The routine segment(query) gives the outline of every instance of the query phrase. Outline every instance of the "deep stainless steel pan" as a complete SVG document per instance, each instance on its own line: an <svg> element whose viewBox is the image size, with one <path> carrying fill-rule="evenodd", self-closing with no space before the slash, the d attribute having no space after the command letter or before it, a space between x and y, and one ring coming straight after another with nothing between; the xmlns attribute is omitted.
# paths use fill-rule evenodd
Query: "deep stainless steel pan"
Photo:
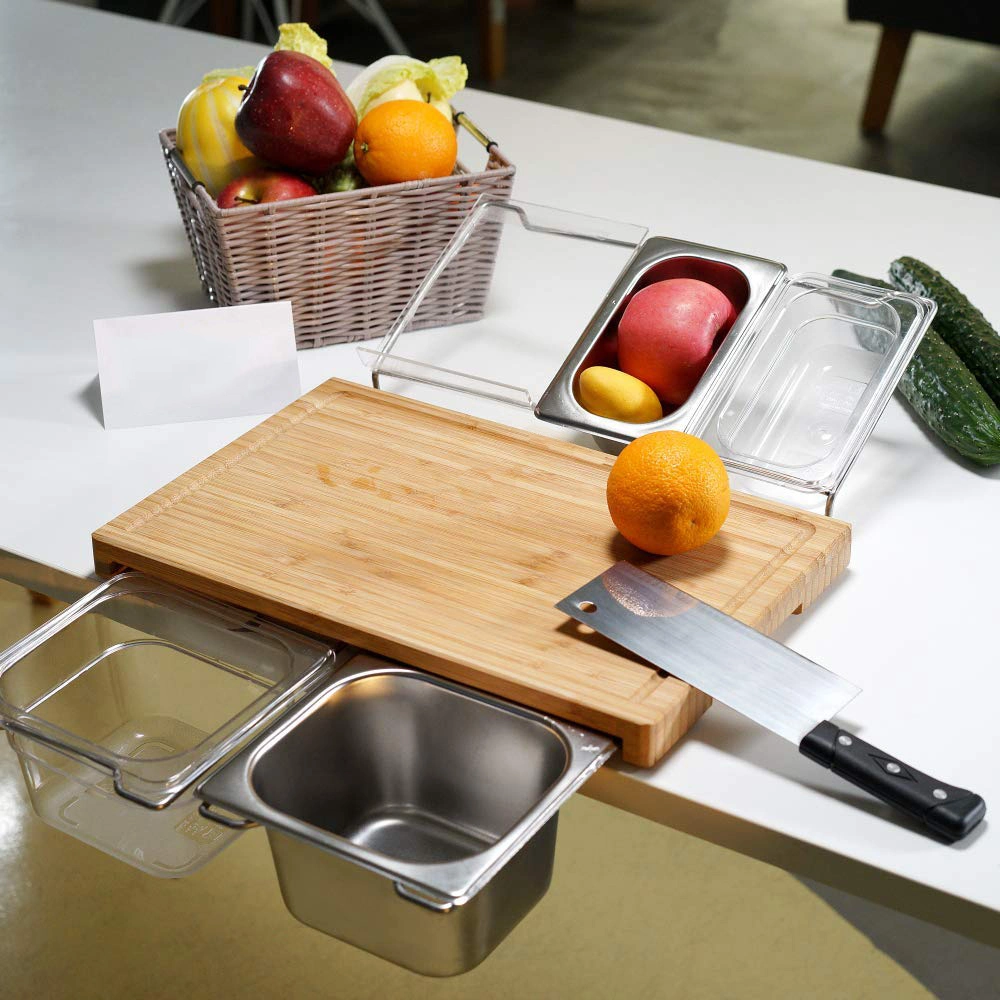
<svg viewBox="0 0 1000 1000"><path fill-rule="evenodd" d="M285 902L307 924L427 975L449 975L467 970L484 958L544 894L551 874L558 808L615 750L609 739L429 675L365 655L357 655L318 692L199 786L195 793L207 803L202 813L227 822L211 805L267 827Z"/></svg>

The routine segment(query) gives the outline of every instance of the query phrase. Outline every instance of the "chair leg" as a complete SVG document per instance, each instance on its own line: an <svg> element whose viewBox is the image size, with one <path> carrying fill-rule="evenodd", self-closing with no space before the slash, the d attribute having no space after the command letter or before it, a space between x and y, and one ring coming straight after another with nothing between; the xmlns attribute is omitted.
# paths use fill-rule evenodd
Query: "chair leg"
<svg viewBox="0 0 1000 1000"><path fill-rule="evenodd" d="M872 70L867 97L861 121L861 131L867 135L876 135L882 132L889 113L896 88L912 35L912 30L883 26L879 47Z"/></svg>
<svg viewBox="0 0 1000 1000"><path fill-rule="evenodd" d="M236 0L211 0L209 5L211 29L215 34L236 37Z"/></svg>
<svg viewBox="0 0 1000 1000"><path fill-rule="evenodd" d="M481 44L481 52L484 74L490 83L496 82L504 75L506 58L506 0L478 0L478 7Z"/></svg>

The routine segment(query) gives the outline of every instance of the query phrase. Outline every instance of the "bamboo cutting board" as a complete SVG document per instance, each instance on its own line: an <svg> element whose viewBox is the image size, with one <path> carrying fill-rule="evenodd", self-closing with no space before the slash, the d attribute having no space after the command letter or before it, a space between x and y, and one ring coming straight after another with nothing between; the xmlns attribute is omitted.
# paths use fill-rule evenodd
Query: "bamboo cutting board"
<svg viewBox="0 0 1000 1000"><path fill-rule="evenodd" d="M700 550L669 558L646 556L619 537L606 511L604 491L611 456L353 384L331 379L94 533L95 562L102 574L128 567L503 696L621 738L626 762L651 766L694 722L709 705L707 697L674 678L663 675L557 612L553 604L620 558L628 559L766 633L794 611L810 602L847 566L851 534L848 524L737 494L723 532Z"/></svg>

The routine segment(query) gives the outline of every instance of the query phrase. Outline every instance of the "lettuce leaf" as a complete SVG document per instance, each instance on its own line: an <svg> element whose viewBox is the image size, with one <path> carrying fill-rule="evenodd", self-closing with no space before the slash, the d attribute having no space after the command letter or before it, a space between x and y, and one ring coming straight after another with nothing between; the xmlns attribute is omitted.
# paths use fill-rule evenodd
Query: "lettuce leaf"
<svg viewBox="0 0 1000 1000"><path fill-rule="evenodd" d="M405 56L394 55L382 58L369 66L358 75L347 88L347 95L355 105L359 119L363 117L369 105L388 90L407 80L414 82L426 101L448 101L464 87L468 77L468 71L460 56L443 57L424 62Z"/></svg>
<svg viewBox="0 0 1000 1000"><path fill-rule="evenodd" d="M201 82L203 83L219 79L224 79L234 77L244 79L248 81L254 74L256 70L256 66L246 66L237 68L223 69L215 69L204 75Z"/></svg>
<svg viewBox="0 0 1000 1000"><path fill-rule="evenodd" d="M336 75L333 69L333 63L327 54L327 42L306 23L292 23L279 25L279 38L273 51L295 51L308 55L320 62ZM233 77L243 78L248 80L255 74L256 66L245 66L236 68L216 69L204 75L202 82Z"/></svg>
<svg viewBox="0 0 1000 1000"><path fill-rule="evenodd" d="M291 51L303 53L317 60L333 72L333 62L327 54L327 42L312 29L306 22L279 24L279 38L273 51Z"/></svg>

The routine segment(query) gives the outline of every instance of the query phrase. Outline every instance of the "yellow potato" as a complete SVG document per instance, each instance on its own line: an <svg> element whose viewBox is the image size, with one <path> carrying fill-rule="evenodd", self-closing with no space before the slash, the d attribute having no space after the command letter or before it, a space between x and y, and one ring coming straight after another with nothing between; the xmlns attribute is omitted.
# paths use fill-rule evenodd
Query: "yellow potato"
<svg viewBox="0 0 1000 1000"><path fill-rule="evenodd" d="M631 423L646 423L660 419L663 415L661 403L652 389L639 379L618 370L602 366L593 366L581 372L579 380L579 401L588 412L604 417Z"/></svg>

